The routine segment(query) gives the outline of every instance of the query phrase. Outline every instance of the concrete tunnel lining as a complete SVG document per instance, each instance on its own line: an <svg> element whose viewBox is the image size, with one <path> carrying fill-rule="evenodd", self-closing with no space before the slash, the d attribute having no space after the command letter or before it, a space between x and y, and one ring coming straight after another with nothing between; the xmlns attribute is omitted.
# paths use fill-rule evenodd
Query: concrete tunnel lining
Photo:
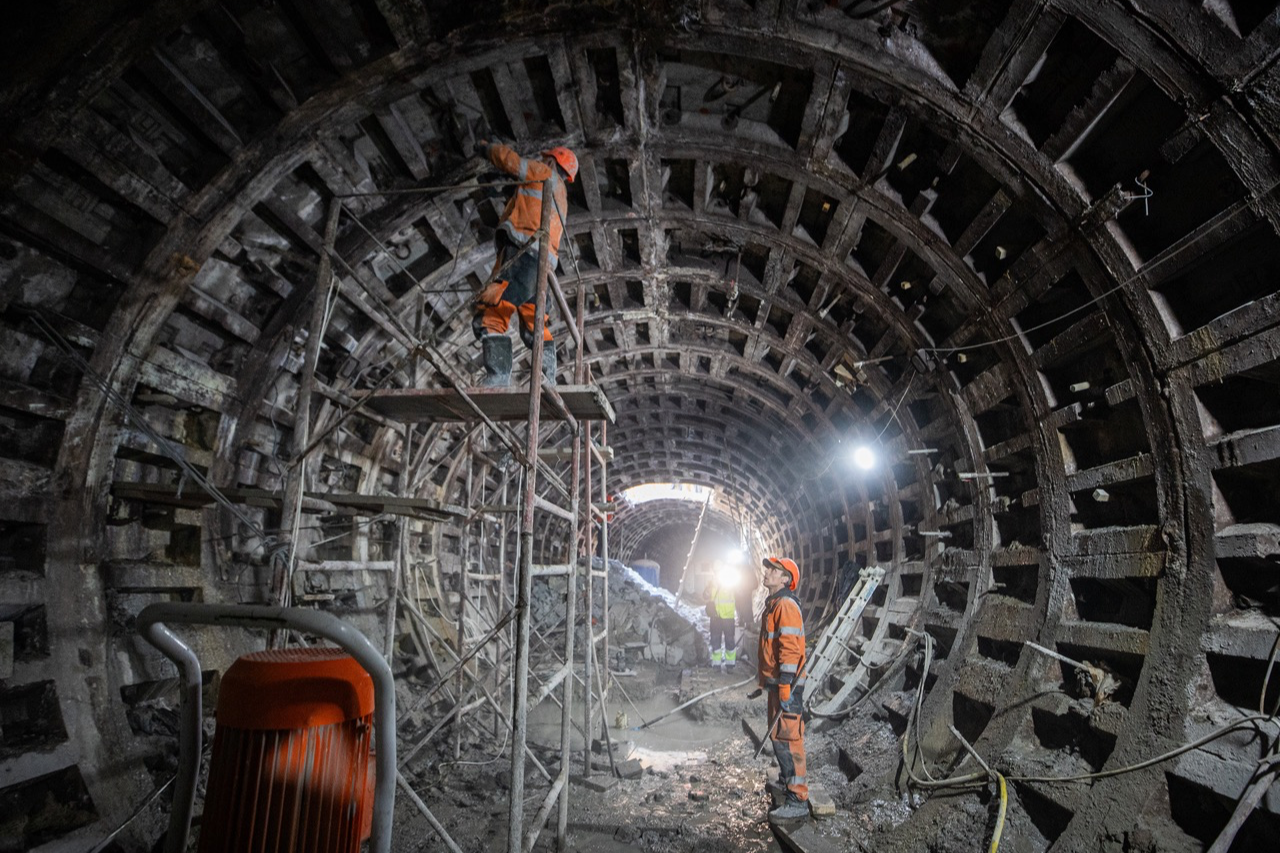
<svg viewBox="0 0 1280 853"><path fill-rule="evenodd" d="M937 634L941 657L925 703L927 745L955 751L948 722L1012 769L1076 755L1095 770L1144 760L1257 706L1275 633L1278 534L1276 359L1277 17L1269 5L1016 0L958 10L931 0L872 6L709 0L620 9L608 3L563 3L539 13L514 4L279 2L108 4L92 10L24 12L6 35L0 211L0 471L0 623L14 626L0 697L7 716L0 795L8 803L63 802L67 820L16 841L17 847L70 851L102 837L152 791L155 743L129 723L165 674L120 627L149 600L255 601L272 547L223 509L172 509L112 496L112 483L176 484L181 472L77 364L70 349L215 483L280 488L327 200L347 195L337 242L341 285L319 365L325 391L317 426L333 423L346 393L380 379L404 346L398 326L432 325L461 370L475 360L464 303L491 266L496 197L468 185L467 120L528 147L567 140L583 162L572 196L562 281L589 303L584 357L617 410L609 487L686 480L732 495L768 547L797 556L809 576L801 594L812 625L832 617L846 565L891 565L885 599L867 610L868 642L901 643L908 628ZM1110 850L1148 832L1166 849L1202 849L1225 821L1259 744L1237 738L1154 769L1079 786L1020 786L1018 793L1047 850ZM395 428L364 419L325 446L317 491L393 494L464 503L469 469L492 491L506 469L465 452L467 429L443 424L419 430L411 460ZM1025 695L1072 679L1057 663L1022 646L1027 640L1112 667L1128 684L1106 714L1086 717L1056 699ZM333 518L315 540L344 532L351 542L317 546L323 559L384 559L398 534L389 523ZM689 508L636 507L619 514L615 540L627 561L648 537L687 529ZM443 579L464 549L456 524L420 523L414 536ZM872 437L891 465L863 476L837 462L847 445ZM1232 849L1251 849L1276 828L1275 802L1265 799ZM558 520L539 519L540 562L567 559ZM244 641L201 636L211 672L227 665ZM461 186L432 197L368 194L419 185ZM436 384L436 376L396 368L393 385Z"/></svg>

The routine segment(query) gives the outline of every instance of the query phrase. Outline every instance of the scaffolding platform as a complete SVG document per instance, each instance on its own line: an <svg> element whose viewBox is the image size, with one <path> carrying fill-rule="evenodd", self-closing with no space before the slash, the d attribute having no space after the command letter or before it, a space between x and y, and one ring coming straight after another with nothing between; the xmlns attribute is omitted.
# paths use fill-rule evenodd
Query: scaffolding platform
<svg viewBox="0 0 1280 853"><path fill-rule="evenodd" d="M476 414L456 388L431 388L427 389L388 389L371 392L357 399L365 400L368 408L390 419L404 423L476 420ZM467 388L466 393L481 411L494 421L525 421L529 414L529 389L527 385L495 388ZM570 415L579 420L615 420L615 411L599 387L595 385L560 385L555 388ZM540 415L541 420L553 420L558 417L556 406L543 406Z"/></svg>

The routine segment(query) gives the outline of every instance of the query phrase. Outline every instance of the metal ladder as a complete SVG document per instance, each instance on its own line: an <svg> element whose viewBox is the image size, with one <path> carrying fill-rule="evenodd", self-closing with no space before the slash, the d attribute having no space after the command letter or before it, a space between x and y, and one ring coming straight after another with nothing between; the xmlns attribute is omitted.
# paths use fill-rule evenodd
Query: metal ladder
<svg viewBox="0 0 1280 853"><path fill-rule="evenodd" d="M823 632L814 648L812 664L806 667L808 681L814 694L805 696L805 707L809 705L818 691L823 685L832 665L844 655L852 652L848 645L848 640L857 622L876 589L885 576L885 569L877 566L864 568L859 572L859 579L845 600L836 616Z"/></svg>

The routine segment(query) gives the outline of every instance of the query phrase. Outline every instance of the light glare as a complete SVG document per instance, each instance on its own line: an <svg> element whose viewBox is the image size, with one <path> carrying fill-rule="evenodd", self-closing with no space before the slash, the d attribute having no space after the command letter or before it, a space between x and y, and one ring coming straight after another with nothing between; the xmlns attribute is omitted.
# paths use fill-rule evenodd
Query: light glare
<svg viewBox="0 0 1280 853"><path fill-rule="evenodd" d="M732 589L737 585L738 579L738 572L733 567L725 565L718 566L717 579L718 586L724 589Z"/></svg>
<svg viewBox="0 0 1280 853"><path fill-rule="evenodd" d="M853 457L854 464L859 468L864 470L868 470L874 467L876 463L876 458L874 452L869 448L865 446L860 446L854 450Z"/></svg>

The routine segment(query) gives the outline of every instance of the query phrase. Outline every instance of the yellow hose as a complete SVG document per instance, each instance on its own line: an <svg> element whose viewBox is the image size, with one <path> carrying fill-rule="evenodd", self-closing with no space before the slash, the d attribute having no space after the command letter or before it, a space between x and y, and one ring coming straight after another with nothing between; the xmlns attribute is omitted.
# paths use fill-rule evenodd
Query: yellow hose
<svg viewBox="0 0 1280 853"><path fill-rule="evenodd" d="M997 771L996 775L998 783L1000 798L997 820L991 844L989 849L989 853L997 853L998 847L1001 837L1006 815L1007 805L1007 789L1005 777Z"/></svg>

